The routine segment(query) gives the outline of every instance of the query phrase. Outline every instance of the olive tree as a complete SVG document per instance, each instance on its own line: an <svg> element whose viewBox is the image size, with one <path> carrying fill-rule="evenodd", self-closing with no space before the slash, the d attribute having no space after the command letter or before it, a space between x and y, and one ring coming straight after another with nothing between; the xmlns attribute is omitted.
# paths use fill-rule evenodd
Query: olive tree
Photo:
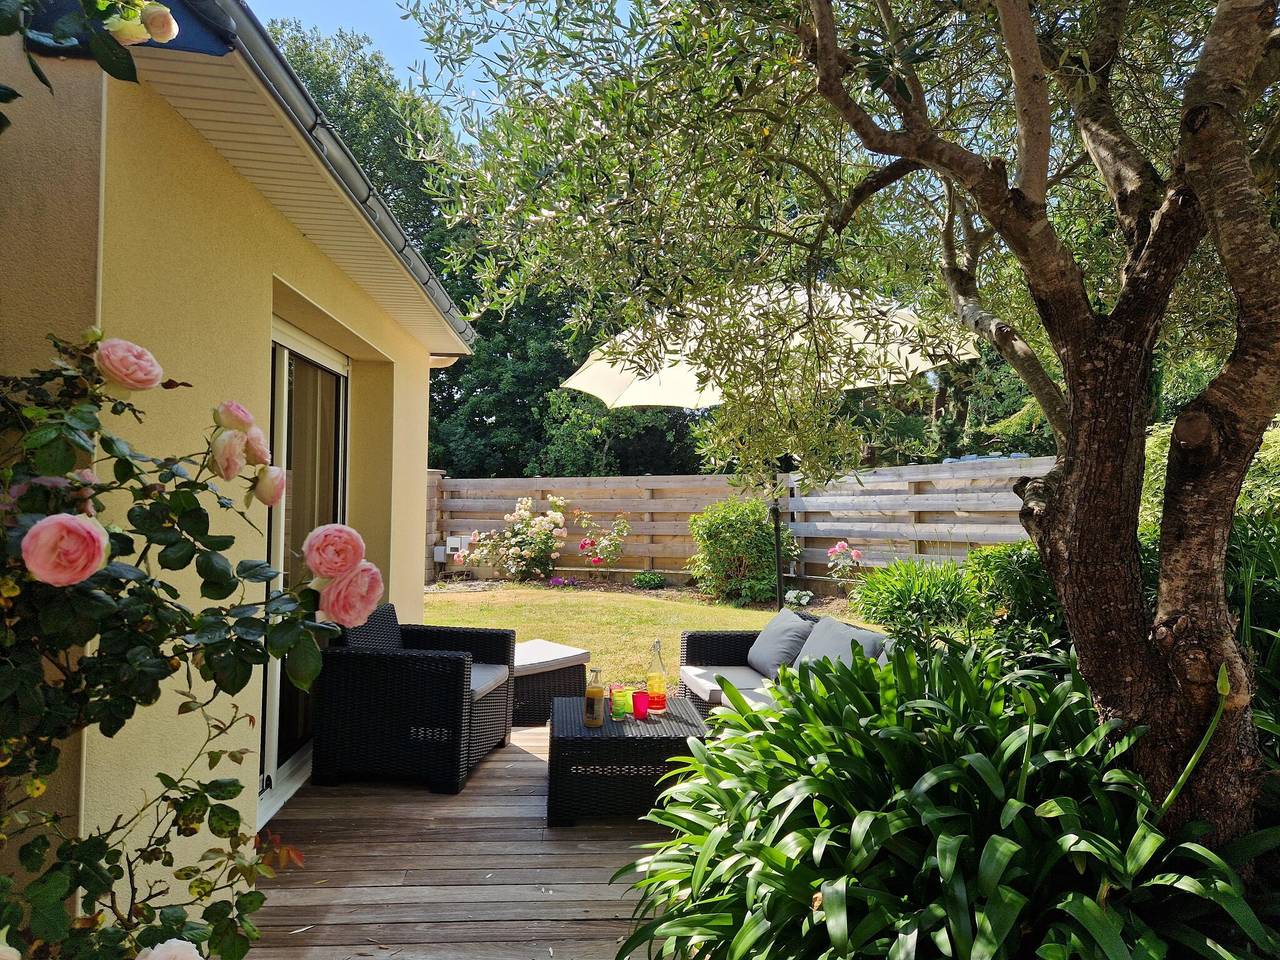
<svg viewBox="0 0 1280 960"><path fill-rule="evenodd" d="M858 442L835 399L849 380L848 366L875 363L821 307L829 287L897 299L919 304L923 347L950 341L958 327L988 339L1028 385L1058 435L1058 463L1046 477L1020 481L1021 519L1051 574L1100 715L1148 730L1134 756L1155 792L1169 789L1223 702L1218 732L1172 815L1207 819L1220 840L1252 823L1261 767L1250 714L1251 675L1224 592L1224 557L1238 491L1264 431L1280 408L1280 238L1274 225L1280 121L1280 34L1275 0L1042 0L885 0L842 2L533 0L513 10L471 0L411 4L443 66L442 90L472 104L474 148L451 158L468 183L454 213L476 224L473 248L456 252L480 260L490 302L514 303L531 284L584 289L627 329L629 362L651 368L668 349L680 349L725 390L719 440L749 470L788 450L815 481L840 468ZM1137 535L1153 368L1160 343L1198 336L1206 303L1219 310L1209 326L1234 326L1231 351L1214 378L1181 411L1172 434L1160 538L1161 576L1154 610L1143 596ZM808 309L763 316L743 300L780 284L810 292Z"/></svg>

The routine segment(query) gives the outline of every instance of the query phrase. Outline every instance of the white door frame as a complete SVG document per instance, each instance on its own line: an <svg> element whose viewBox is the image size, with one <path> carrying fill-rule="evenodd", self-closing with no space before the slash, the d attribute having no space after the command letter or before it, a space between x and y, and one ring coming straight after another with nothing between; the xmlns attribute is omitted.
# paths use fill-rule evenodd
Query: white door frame
<svg viewBox="0 0 1280 960"><path fill-rule="evenodd" d="M272 332L273 395L272 400L272 441L277 462L283 464L289 461L287 446L289 409L288 371L289 355L295 354L341 377L338 434L338 520L346 519L348 457L347 430L347 397L351 364L348 358L278 317L273 317ZM278 753L280 691L283 680L282 661L272 658L267 662L261 721L263 725L263 753L260 766L257 828L261 829L311 777L312 745L304 745L280 767ZM269 513L269 561L276 570L285 570L284 518L286 501L290 493L287 489L281 503ZM272 590L282 588L283 574L267 586Z"/></svg>

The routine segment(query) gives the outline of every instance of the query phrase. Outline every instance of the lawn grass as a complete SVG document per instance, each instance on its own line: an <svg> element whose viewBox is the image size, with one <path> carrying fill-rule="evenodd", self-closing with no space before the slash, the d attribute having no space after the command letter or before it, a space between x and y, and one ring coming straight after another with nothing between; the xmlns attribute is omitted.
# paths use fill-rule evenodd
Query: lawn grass
<svg viewBox="0 0 1280 960"><path fill-rule="evenodd" d="M697 629L760 629L770 618L774 611L738 609L670 595L652 596L644 594L504 585L494 589L475 592L427 589L424 605L424 622L431 624L515 628L518 640L543 639L591 650L591 666L601 668L604 682L642 683L650 662L652 641L659 639L672 690L679 668L679 638L681 631Z"/></svg>

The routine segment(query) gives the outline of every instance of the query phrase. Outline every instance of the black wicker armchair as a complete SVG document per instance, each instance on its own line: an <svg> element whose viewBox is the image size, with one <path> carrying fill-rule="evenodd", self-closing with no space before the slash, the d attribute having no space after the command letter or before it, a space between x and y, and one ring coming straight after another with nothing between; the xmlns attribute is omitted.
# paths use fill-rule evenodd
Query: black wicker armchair
<svg viewBox="0 0 1280 960"><path fill-rule="evenodd" d="M324 664L315 686L315 715L312 783L324 785L350 780L393 780L425 783L433 792L458 793L474 768L492 749L506 743L511 731L514 694L515 631L505 630L400 624L392 604L384 604L361 627L343 631L341 639L324 652Z"/></svg>

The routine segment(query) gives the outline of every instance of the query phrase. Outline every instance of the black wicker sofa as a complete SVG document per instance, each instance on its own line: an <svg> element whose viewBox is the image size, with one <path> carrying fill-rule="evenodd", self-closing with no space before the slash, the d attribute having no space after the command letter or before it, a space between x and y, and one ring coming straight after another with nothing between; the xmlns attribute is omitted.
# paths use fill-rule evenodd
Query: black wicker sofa
<svg viewBox="0 0 1280 960"><path fill-rule="evenodd" d="M433 792L458 793L479 761L494 748L507 743L513 722L515 631L508 630L400 624L393 604L380 605L364 626L343 631L341 638L323 653L324 664L315 685L315 715L312 783L325 785L354 780L389 780L425 783Z"/></svg>
<svg viewBox="0 0 1280 960"><path fill-rule="evenodd" d="M680 673L677 695L688 699L704 718L722 702L720 679L726 679L742 694L747 703L753 706L767 706L773 701L766 689L766 678L748 663L748 654L759 635L759 631L686 631L680 637ZM849 632L852 641L841 650L830 648L815 655L842 658L855 655L860 644L864 655L884 662L885 636L875 631L840 623ZM816 625L821 618L797 610L800 619ZM806 656L803 648L798 656Z"/></svg>

